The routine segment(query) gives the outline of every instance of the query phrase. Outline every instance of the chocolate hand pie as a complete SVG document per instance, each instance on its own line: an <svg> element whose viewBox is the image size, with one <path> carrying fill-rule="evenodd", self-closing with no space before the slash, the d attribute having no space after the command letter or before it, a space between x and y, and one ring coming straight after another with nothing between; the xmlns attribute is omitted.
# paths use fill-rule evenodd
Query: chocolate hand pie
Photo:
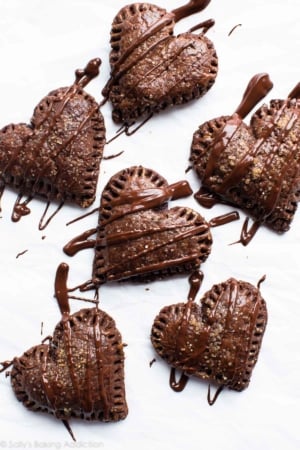
<svg viewBox="0 0 300 450"><path fill-rule="evenodd" d="M151 341L157 353L171 366L170 385L176 391L182 391L190 375L215 383L219 386L214 399L210 399L210 389L208 395L208 401L212 405L223 386L240 392L247 387L250 381L252 371L257 361L264 332L267 321L267 312L265 302L261 296L259 289L260 281L257 288L249 283L231 278L224 282L213 286L211 290L205 293L197 305L194 301L202 280L202 274L195 273L190 276L191 287L187 303L180 303L165 307L160 312L154 321L151 334ZM176 382L175 369L180 369L183 373L179 381Z"/></svg>
<svg viewBox="0 0 300 450"><path fill-rule="evenodd" d="M233 204L244 209L255 221L248 230L248 218L244 224L240 241L245 245L250 241L259 226L263 223L278 232L284 232L288 230L295 213L300 196L300 83L295 87L286 100L271 100L270 106L264 105L258 109L252 117L249 127L242 120L261 98L265 96L272 86L267 74L258 74L251 79L242 101L235 113L230 116L222 116L202 124L194 134L191 149L191 162L202 183L201 189L195 196L202 206L213 206L217 201Z"/></svg>
<svg viewBox="0 0 300 450"><path fill-rule="evenodd" d="M110 54L111 76L103 91L103 95L111 101L113 108L112 116L114 121L129 126L144 115L148 117L170 106L182 104L200 97L205 94L215 81L218 63L216 53L212 43L203 33L197 34L191 32L202 27L206 31L214 22L210 20L198 25L190 31L175 37L173 31L176 22L205 8L211 0L191 0L184 6L169 12L158 6L147 3L136 3L123 7L113 20L111 34L111 45L112 49Z"/></svg>
<svg viewBox="0 0 300 450"><path fill-rule="evenodd" d="M18 400L24 404L29 410L47 412L62 420L72 436L75 440L68 422L71 417L87 420L96 420L106 422L122 420L127 416L127 409L124 384L124 355L121 337L112 318L98 307L83 309L73 314L70 314L66 284L68 266L62 262L57 271L56 280L56 294L62 315L61 319L48 343L44 342L28 350L20 357L16 357L11 361L2 362L2 372L12 365L10 373L12 387Z"/></svg>
<svg viewBox="0 0 300 450"><path fill-rule="evenodd" d="M5 127L0 131L0 196L6 186L13 186L19 193L13 211L12 220L17 221L24 215L29 214L28 202L37 195L47 198L49 206L50 201L57 200L61 202L70 201L82 207L87 207L94 201L98 177L100 163L105 142L105 128L103 118L100 112L98 103L82 89L99 73L100 59L94 59L88 63L85 69L76 71L76 79L73 85L52 91L36 106L30 125L24 124L12 124ZM22 196L29 197L22 202Z"/></svg>
<svg viewBox="0 0 300 450"><path fill-rule="evenodd" d="M92 280L81 288L95 288L106 282L127 279L134 279L145 281L180 273L190 273L198 268L205 261L209 254L212 242L209 224L195 211L189 208L176 206L168 210L168 200L186 196L192 193L188 183L184 181L169 185L165 179L152 170L139 166L135 166L121 171L112 177L103 190L99 213L99 221L96 240L88 239L96 230L90 230L75 238L63 248L70 257L83 248L94 247L95 251Z"/></svg>

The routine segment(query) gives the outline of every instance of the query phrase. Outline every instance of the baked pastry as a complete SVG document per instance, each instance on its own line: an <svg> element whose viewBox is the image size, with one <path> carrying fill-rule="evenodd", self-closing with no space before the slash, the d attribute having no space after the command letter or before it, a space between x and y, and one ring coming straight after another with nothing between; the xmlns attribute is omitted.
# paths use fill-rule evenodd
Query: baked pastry
<svg viewBox="0 0 300 450"><path fill-rule="evenodd" d="M224 386L240 392L247 387L250 381L252 371L257 361L267 321L267 311L265 303L258 288L249 283L231 278L224 282L213 286L211 290L205 293L197 305L194 301L203 277L196 273L190 276L191 288L187 303L180 303L169 306L163 308L155 319L151 333L151 341L157 353L172 367L170 381L170 385L174 390L179 391L183 389L190 375L206 380L219 386L217 395ZM178 383L175 377L175 369L179 369L184 372ZM208 399L211 405L217 397L211 400L209 392Z"/></svg>
<svg viewBox="0 0 300 450"><path fill-rule="evenodd" d="M250 241L258 227L263 223L278 232L284 232L288 230L295 213L300 196L300 83L296 86L286 100L271 100L269 107L265 104L254 113L248 126L242 120L261 98L265 96L272 86L267 74L258 74L252 78L244 95L243 100L234 114L230 116L222 116L202 124L194 134L191 149L191 158L192 165L201 181L201 189L195 196L201 205L210 207L217 202L233 204L245 210L254 220L252 227L248 230L248 218L244 225L240 241L245 245Z"/></svg>
<svg viewBox="0 0 300 450"><path fill-rule="evenodd" d="M217 75L218 59L212 42L203 34L214 22L210 20L198 25L193 29L204 28L202 33L196 34L191 31L174 36L173 31L176 22L205 8L211 0L191 0L186 5L169 12L158 6L148 3L133 3L122 8L112 22L110 63L111 67L111 76L103 91L104 98L109 99L113 108L112 117L115 122L123 124L126 128L143 116L148 117L168 107L185 103L204 95L213 84Z"/></svg>
<svg viewBox="0 0 300 450"><path fill-rule="evenodd" d="M92 278L82 289L95 288L106 282L128 279L147 281L165 277L173 274L190 273L199 268L200 264L205 261L210 252L212 241L209 225L200 214L190 208L176 206L168 210L168 200L187 196L192 194L191 188L185 180L169 185L163 177L154 171L140 166L133 166L117 173L110 179L102 193L99 215L98 229L90 230L75 238L63 248L66 253L71 256L83 248L94 247L95 253ZM86 238L97 231L96 240Z"/></svg>
<svg viewBox="0 0 300 450"><path fill-rule="evenodd" d="M74 314L70 314L66 284L68 272L68 266L63 263L57 269L55 285L56 296L61 310L62 317L48 343L43 343L31 348L20 357L16 357L12 360L2 363L2 372L12 365L10 375L12 387L17 398L30 410L48 412L64 422L74 439L68 420L72 418L109 422L124 419L127 415L127 406L125 397L124 376L124 356L122 339L113 319L98 307L82 309Z"/></svg>
<svg viewBox="0 0 300 450"><path fill-rule="evenodd" d="M6 186L11 186L18 191L19 195L14 206L12 217L14 221L29 213L28 203L34 196L38 195L47 199L48 203L54 200L72 202L82 207L87 207L94 202L101 159L105 142L105 129L103 117L99 111L99 106L95 99L82 89L99 73L100 59L94 59L88 63L85 69L76 71L76 80L70 87L60 88L51 92L36 106L30 125L24 124L12 124L4 127L0 132L0 196ZM22 202L23 195L28 197Z"/></svg>

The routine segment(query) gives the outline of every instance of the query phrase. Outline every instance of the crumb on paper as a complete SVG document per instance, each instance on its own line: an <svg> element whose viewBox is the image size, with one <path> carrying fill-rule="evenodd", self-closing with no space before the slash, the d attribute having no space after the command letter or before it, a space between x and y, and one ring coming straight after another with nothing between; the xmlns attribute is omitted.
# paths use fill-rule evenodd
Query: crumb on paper
<svg viewBox="0 0 300 450"><path fill-rule="evenodd" d="M154 357L149 363L149 364L150 369L155 361L156 363L156 359Z"/></svg>
<svg viewBox="0 0 300 450"><path fill-rule="evenodd" d="M16 259L23 255L27 252L28 252L28 249L25 250L20 252L16 255Z"/></svg>
<svg viewBox="0 0 300 450"><path fill-rule="evenodd" d="M236 25L229 31L228 36L230 36L235 30L237 28L243 25L240 23Z"/></svg>

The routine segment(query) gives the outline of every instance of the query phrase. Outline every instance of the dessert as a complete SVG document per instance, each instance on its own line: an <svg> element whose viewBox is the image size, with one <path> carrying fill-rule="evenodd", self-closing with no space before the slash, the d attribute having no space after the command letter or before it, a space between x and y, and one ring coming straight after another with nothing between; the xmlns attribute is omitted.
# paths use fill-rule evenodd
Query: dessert
<svg viewBox="0 0 300 450"><path fill-rule="evenodd" d="M99 73L100 59L94 59L88 63L84 70L76 70L76 80L70 87L60 88L49 93L36 107L30 124L11 124L4 127L0 132L0 197L6 185L16 189L19 193L13 209L12 220L17 221L23 216L29 213L28 203L36 195L44 197L49 203L55 200L60 202L60 206L66 201L72 202L82 207L87 207L94 201L101 159L105 142L105 129L103 117L99 111L99 106L95 99L85 92L84 87ZM40 228L43 228L44 215L40 223Z"/></svg>
<svg viewBox="0 0 300 450"><path fill-rule="evenodd" d="M195 273L190 276L191 287L187 303L180 303L164 307L155 319L151 333L151 341L156 351L171 367L170 385L176 391L181 391L191 375L213 383L219 386L214 399L210 399L210 390L208 396L208 401L212 405L223 386L240 392L247 387L250 381L252 371L257 361L263 336L267 321L267 311L265 302L262 297L259 288L262 279L258 284L258 288L247 282L231 278L224 282L216 285L202 296L198 304L194 302L202 280L202 274ZM175 369L179 369L183 372L180 380L176 382Z"/></svg>
<svg viewBox="0 0 300 450"><path fill-rule="evenodd" d="M12 360L1 363L3 371L12 366L10 373L12 387L17 398L24 406L33 411L49 412L62 421L75 439L69 424L69 419L74 418L106 422L117 421L125 418L127 414L127 406L125 397L124 376L124 356L122 339L113 319L97 307L83 309L71 315L66 284L68 272L68 266L63 263L57 269L55 284L55 293L60 309L62 317L48 343L43 342L27 351L20 357L16 357Z"/></svg>
<svg viewBox="0 0 300 450"><path fill-rule="evenodd" d="M214 46L204 33L214 22L210 20L202 23L195 27L190 31L174 37L173 32L175 24L183 18L202 10L209 4L210 0L191 0L185 5L169 12L158 6L148 3L133 3L122 8L113 20L111 34L111 51L110 55L111 75L103 91L104 99L109 99L113 106L112 116L114 121L127 127L143 116L147 118L170 106L182 104L204 95L213 84L217 75L218 61ZM192 32L200 28L204 30L198 34Z"/></svg>
<svg viewBox="0 0 300 450"><path fill-rule="evenodd" d="M271 90L272 84L267 74L258 74L252 78L246 90L242 102L232 116L222 116L202 124L194 134L191 149L191 163L201 181L201 189L195 196L201 205L211 207L217 202L233 204L245 210L254 221L251 227L247 218L243 227L240 242L246 246L262 223L278 232L284 232L288 230L295 213L300 196L300 83L293 89L286 100L271 100L270 105L263 104L253 115L249 127L242 120L261 99Z"/></svg>
<svg viewBox="0 0 300 450"><path fill-rule="evenodd" d="M191 195L191 188L185 180L169 185L163 177L154 171L140 166L133 166L117 173L110 179L103 191L100 205L98 228L90 230L75 238L64 247L64 251L71 256L81 249L90 247L95 249L92 279L81 289L96 288L109 281L132 279L147 281L168 276L173 274L190 273L198 268L206 259L210 252L212 241L209 225L200 214L190 208L176 206L168 210L168 200L175 199ZM96 239L87 239L97 231Z"/></svg>

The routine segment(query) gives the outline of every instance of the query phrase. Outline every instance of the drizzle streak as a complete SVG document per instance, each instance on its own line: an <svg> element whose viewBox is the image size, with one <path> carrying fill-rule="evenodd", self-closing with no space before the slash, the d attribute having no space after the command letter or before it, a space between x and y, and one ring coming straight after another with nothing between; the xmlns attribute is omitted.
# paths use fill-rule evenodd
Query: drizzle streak
<svg viewBox="0 0 300 450"><path fill-rule="evenodd" d="M28 249L25 250L20 252L16 255L16 259L28 252Z"/></svg>
<svg viewBox="0 0 300 450"><path fill-rule="evenodd" d="M207 7L210 2L210 0L190 0L187 4L178 8L173 10L172 12L175 18L175 22L177 22L185 18L198 12L199 12Z"/></svg>

